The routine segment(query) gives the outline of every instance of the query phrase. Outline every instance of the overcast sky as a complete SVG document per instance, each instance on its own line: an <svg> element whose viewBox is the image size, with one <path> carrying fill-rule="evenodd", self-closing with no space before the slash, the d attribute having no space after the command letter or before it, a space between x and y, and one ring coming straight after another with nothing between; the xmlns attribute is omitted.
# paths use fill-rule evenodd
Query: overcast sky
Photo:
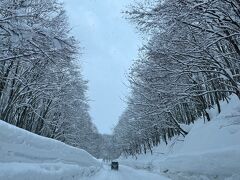
<svg viewBox="0 0 240 180"><path fill-rule="evenodd" d="M122 100L128 93L128 88L124 85L126 82L126 75L133 59L137 57L137 51L140 46L140 40L133 26L121 16L124 15L120 12L133 0L63 0L69 18L70 24L73 28L73 33L77 39L81 42L81 46L84 47L81 62L85 79L89 80L89 90L88 95L91 100L90 103L91 108L90 113L92 117L93 121L96 125L100 133L105 133L110 134L118 121L118 118L121 114L126 104Z"/></svg>

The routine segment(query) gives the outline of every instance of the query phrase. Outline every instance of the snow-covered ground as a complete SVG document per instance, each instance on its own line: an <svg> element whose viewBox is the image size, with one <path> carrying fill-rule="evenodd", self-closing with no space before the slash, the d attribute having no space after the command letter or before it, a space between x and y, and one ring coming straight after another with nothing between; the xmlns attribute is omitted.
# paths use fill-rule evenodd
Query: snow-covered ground
<svg viewBox="0 0 240 180"><path fill-rule="evenodd" d="M110 166L106 164L104 165L101 161L96 159L86 152L86 151L72 147L58 141L51 139L39 136L16 127L2 121L0 121L0 180L132 180L136 179L141 180L167 180L169 179L158 174L151 173L143 170L136 170L130 167L120 165L119 171L114 171L110 170Z"/></svg>
<svg viewBox="0 0 240 180"><path fill-rule="evenodd" d="M111 171L110 166L104 166L102 170L97 173L96 175L86 179L82 179L85 180L170 180L170 179L161 175L156 173L152 173L144 170L137 170L128 166L126 166L120 165L118 171L112 170Z"/></svg>
<svg viewBox="0 0 240 180"><path fill-rule="evenodd" d="M51 139L39 136L1 121L0 122L0 180L61 180L77 179L84 177L92 176L100 170L102 164L88 153L86 151L72 147L58 141Z"/></svg>
<svg viewBox="0 0 240 180"><path fill-rule="evenodd" d="M129 166L140 169L144 169L152 171L156 173L161 173L173 179L189 180L196 179L217 179L240 180L240 106L239 99L235 96L231 96L231 99L229 103L225 101L221 103L222 111L219 115L216 109L212 109L209 113L213 119L209 122L204 123L204 119L199 119L195 124L185 127L190 133L184 138L179 136L172 139L167 146L163 144L153 149L153 154L148 153L147 155L140 155L136 157L131 157L126 159L123 157L119 158L120 163Z"/></svg>

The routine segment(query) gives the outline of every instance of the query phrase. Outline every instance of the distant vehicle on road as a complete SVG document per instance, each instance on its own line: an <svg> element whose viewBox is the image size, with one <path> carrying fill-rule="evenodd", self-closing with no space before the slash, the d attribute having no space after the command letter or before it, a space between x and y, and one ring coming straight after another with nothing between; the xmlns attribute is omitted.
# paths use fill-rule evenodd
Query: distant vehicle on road
<svg viewBox="0 0 240 180"><path fill-rule="evenodd" d="M111 170L118 170L119 168L119 163L115 161L111 163Z"/></svg>

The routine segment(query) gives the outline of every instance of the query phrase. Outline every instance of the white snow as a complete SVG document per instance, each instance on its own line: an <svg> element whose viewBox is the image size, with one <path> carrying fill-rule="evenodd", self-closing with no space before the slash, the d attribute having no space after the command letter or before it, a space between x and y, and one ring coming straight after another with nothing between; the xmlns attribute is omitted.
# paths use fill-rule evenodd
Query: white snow
<svg viewBox="0 0 240 180"><path fill-rule="evenodd" d="M120 165L118 171L112 170L110 170L110 166L108 165L109 166L104 166L104 168L95 175L97 176L93 176L85 180L170 180L170 179L161 175L155 173L151 173L143 170L137 170L128 166L126 166Z"/></svg>
<svg viewBox="0 0 240 180"><path fill-rule="evenodd" d="M149 170L155 172L165 172L165 174L173 179L184 179L188 180L197 179L217 179L240 180L240 101L236 96L232 95L229 104L225 101L221 103L222 112L218 115L217 108L209 110L210 115L214 118L209 122L204 123L203 119L196 120L196 123L185 128L189 130L189 134L184 138L179 136L172 139L167 146L163 144L153 149L153 154L148 153L145 155L140 155L136 157L131 157L127 159L123 157L119 158L120 163L136 168Z"/></svg>
<svg viewBox="0 0 240 180"><path fill-rule="evenodd" d="M85 177L94 175L101 168L102 164L88 153L83 150L69 146L61 142L51 139L39 136L24 130L11 125L0 120L0 180L46 180L57 180L61 179L63 180L78 179L81 177Z"/></svg>
<svg viewBox="0 0 240 180"><path fill-rule="evenodd" d="M101 161L96 159L83 150L72 147L58 141L51 139L39 136L1 121L0 122L0 180L132 180L136 179L141 180L157 180L155 179L163 180L167 180L169 179L158 174L151 173L143 170L136 170L130 167L120 165L119 171L114 171L110 170L110 165L104 165Z"/></svg>
<svg viewBox="0 0 240 180"><path fill-rule="evenodd" d="M21 163L23 162L19 163L11 162L13 163L0 163L0 179L3 180L77 180L88 177L92 176L97 172L97 168L93 166L88 168L77 165L61 163Z"/></svg>

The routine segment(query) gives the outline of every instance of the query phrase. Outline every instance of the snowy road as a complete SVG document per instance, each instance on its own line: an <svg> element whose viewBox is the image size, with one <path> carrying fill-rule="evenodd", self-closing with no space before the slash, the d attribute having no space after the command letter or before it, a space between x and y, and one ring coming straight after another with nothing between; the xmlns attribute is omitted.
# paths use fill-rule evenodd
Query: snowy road
<svg viewBox="0 0 240 180"><path fill-rule="evenodd" d="M127 166L119 165L119 171L112 171L109 164L104 164L90 155L90 154L83 150L69 146L61 142L51 139L43 137L37 135L16 127L0 120L0 180L61 180L134 180L168 180L168 178L142 170L137 170Z"/></svg>
<svg viewBox="0 0 240 180"><path fill-rule="evenodd" d="M170 179L160 175L151 173L143 170L137 170L127 166L121 166L121 164L118 171L111 170L109 166L104 166L102 170L94 176L90 178L85 179L87 180L170 180Z"/></svg>

